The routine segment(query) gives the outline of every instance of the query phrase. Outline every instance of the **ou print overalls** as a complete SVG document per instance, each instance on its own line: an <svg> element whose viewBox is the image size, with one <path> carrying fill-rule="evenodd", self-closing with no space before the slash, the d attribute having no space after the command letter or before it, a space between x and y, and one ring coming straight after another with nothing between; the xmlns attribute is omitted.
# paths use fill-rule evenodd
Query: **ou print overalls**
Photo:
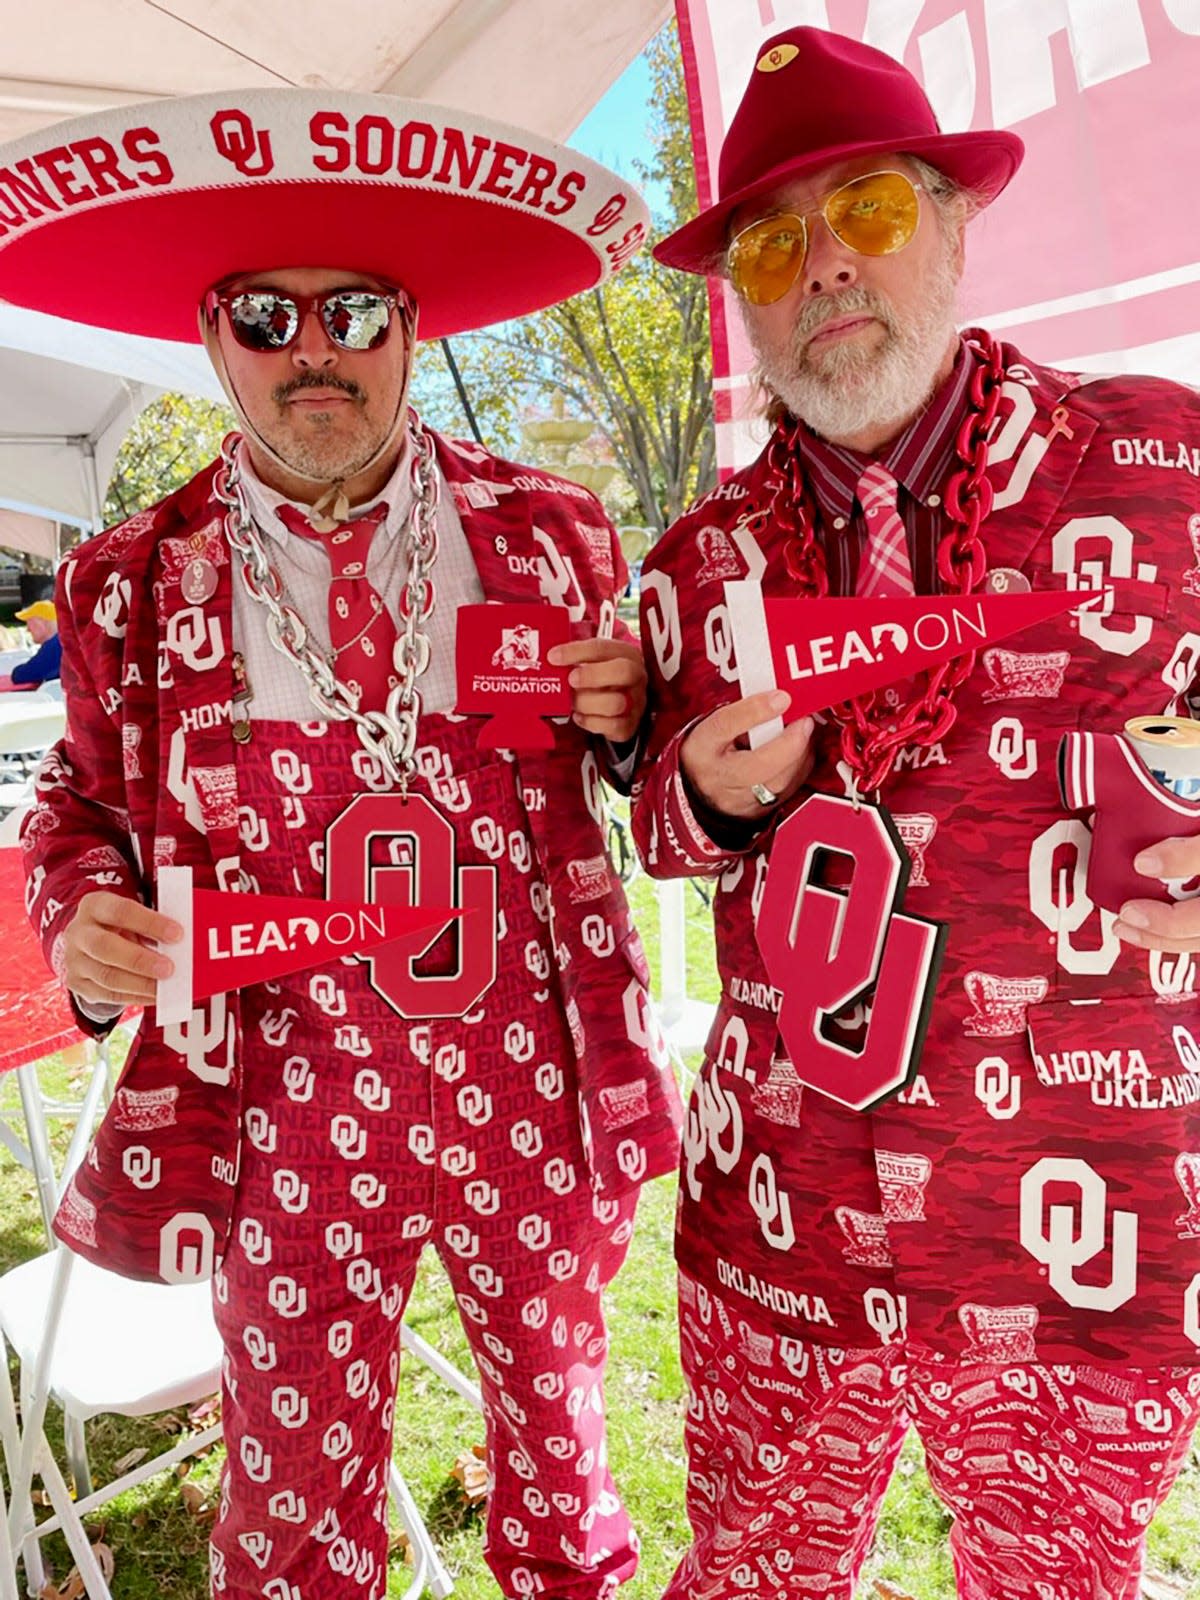
<svg viewBox="0 0 1200 1600"><path fill-rule="evenodd" d="M212 1548L212 1591L226 1600L380 1600L386 1589L386 1506L400 1322L424 1245L435 1246L448 1273L481 1377L493 1482L485 1554L504 1595L607 1596L636 1568L636 1541L606 1465L603 1376L607 1345L600 1296L625 1257L636 1200L594 1200L584 1163L572 1043L557 986L552 934L513 763L475 747L479 722L427 715L409 807L371 800L366 828L336 820L356 798L390 788L347 724L257 721L237 760L244 866L256 892L354 899L341 884L372 867L403 864L410 813L422 835L415 848L457 865L465 899L495 895L499 927L496 980L463 1016L402 1016L373 989L368 963L349 958L244 991L244 1130L234 1226L213 1287L225 1347L224 1421L229 1460ZM457 1009L487 954L487 927L470 929L457 962L453 934L442 934L400 997L406 1008ZM398 817L396 835L375 837L381 815ZM430 798L452 827L453 839L423 801Z"/></svg>

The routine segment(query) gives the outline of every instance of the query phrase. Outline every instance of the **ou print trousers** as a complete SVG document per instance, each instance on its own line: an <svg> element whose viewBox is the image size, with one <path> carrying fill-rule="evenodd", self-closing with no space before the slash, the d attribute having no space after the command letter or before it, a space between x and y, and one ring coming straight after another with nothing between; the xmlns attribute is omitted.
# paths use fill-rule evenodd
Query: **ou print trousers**
<svg viewBox="0 0 1200 1600"><path fill-rule="evenodd" d="M512 763L476 748L477 724L432 717L421 724L441 762L459 778L458 808L435 825L427 798L372 840L380 865L396 867L441 844L460 865L496 873L497 928L444 934L403 985L403 1006L382 997L368 963L336 960L242 992L244 1126L233 1225L213 1291L225 1350L224 1425L229 1457L211 1555L213 1593L222 1600L377 1600L386 1592L387 1491L401 1320L423 1247L433 1245L446 1267L480 1375L492 1475L484 1552L503 1596L602 1600L636 1569L636 1540L607 1468L603 1384L607 1342L600 1296L622 1262L632 1230L635 1199L596 1200L585 1155L572 1040L559 988L536 977L557 969L551 929L535 908L535 856L528 846L495 858L485 848L496 835L529 845ZM349 725L259 723L237 758L244 860L258 892L329 897L363 842L335 843L334 832L361 794L348 788L364 756ZM495 938L495 980L476 994L478 944Z"/></svg>
<svg viewBox="0 0 1200 1600"><path fill-rule="evenodd" d="M907 1425L915 1424L924 1446L931 1485L954 1518L949 1541L961 1600L1138 1600L1147 1526L1185 1459L1200 1412L1200 1370L1124 1370L1058 1366L913 1363L898 1346L846 1351L752 1330L738 1313L691 1278L681 1278L681 1348L688 1385L689 1514L695 1539L667 1590L667 1600L851 1600Z"/></svg>
<svg viewBox="0 0 1200 1600"><path fill-rule="evenodd" d="M436 1032L428 1047L429 1069L404 1079L360 1062L357 1072L317 1071L309 1059L280 1048L248 1062L246 1128L234 1230L214 1283L217 1318L225 1344L224 1424L229 1458L211 1554L213 1594L228 1600L381 1600L386 1591L387 1489L401 1320L423 1246L433 1244L446 1266L481 1377L494 1488L489 1499L485 1554L503 1595L589 1600L608 1595L636 1569L636 1541L606 1465L603 1379L607 1345L600 1295L625 1257L635 1200L596 1202L587 1187L578 1135L551 1137L563 1095L561 1074L543 1073L547 1117L503 1115L496 1090L487 1122L480 1120L486 1091L464 1070L465 1052L453 1039L438 1044Z"/></svg>

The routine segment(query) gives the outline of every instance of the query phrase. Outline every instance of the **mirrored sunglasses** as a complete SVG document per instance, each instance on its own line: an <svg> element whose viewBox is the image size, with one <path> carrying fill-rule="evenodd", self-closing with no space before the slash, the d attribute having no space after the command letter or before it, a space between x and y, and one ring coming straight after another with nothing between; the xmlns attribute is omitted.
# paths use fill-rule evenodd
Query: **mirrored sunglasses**
<svg viewBox="0 0 1200 1600"><path fill-rule="evenodd" d="M904 249L914 237L919 221L919 185L899 171L879 171L860 176L835 189L813 215L822 215L833 236L853 252L868 256L886 256ZM792 212L763 217L737 233L726 253L726 272L738 296L754 305L772 304L782 298L798 279L806 257L808 245L808 218Z"/></svg>
<svg viewBox="0 0 1200 1600"><path fill-rule="evenodd" d="M359 289L346 289L313 296L294 295L271 289L253 289L234 292L211 292L209 306L224 309L232 332L239 345L257 353L284 351L295 339L308 312L316 308L327 336L338 348L353 352L373 351L383 345L389 336L393 313L405 304L399 293L385 293Z"/></svg>

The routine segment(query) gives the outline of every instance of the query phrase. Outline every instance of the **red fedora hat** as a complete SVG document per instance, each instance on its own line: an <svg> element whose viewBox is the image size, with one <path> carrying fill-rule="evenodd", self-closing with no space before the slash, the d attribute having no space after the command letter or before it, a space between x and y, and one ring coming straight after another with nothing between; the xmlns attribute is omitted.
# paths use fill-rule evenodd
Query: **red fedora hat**
<svg viewBox="0 0 1200 1600"><path fill-rule="evenodd" d="M655 246L654 255L667 265L695 273L711 272L727 246L730 217L741 204L767 194L794 176L834 163L874 153L906 154L924 159L986 204L996 197L1013 177L1025 149L1018 136L1001 130L942 134L929 101L914 76L891 56L845 36L812 27L796 27L776 35L761 48L746 90L726 136L720 158L717 203Z"/></svg>

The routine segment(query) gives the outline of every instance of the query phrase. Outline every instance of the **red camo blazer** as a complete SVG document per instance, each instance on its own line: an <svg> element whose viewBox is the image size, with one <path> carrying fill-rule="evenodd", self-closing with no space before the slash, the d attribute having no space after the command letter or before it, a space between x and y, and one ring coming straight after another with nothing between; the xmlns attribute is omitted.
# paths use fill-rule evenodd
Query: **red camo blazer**
<svg viewBox="0 0 1200 1600"><path fill-rule="evenodd" d="M155 869L161 863L192 865L198 886L239 887L236 764L230 727L232 566L218 555L219 586L205 605L188 605L174 579L187 535L219 527L223 511L212 495L212 465L172 496L80 548L61 568L57 596L68 710L67 733L42 764L36 807L23 830L30 914L52 968L61 972L60 941L80 898L100 887L152 901ZM593 741L571 724L557 727L553 751L522 754L517 762L534 846L547 887L566 1011L576 1045L578 1093L593 1190L609 1198L673 1168L678 1155L678 1095L648 1003L646 962L619 883L607 865L599 762ZM205 1276L221 1253L234 1197L240 1136L239 1003L233 992L202 1005L188 1025L160 1030L146 1014L113 1104L56 1220L56 1230L77 1252L131 1277L176 1281ZM451 488L488 600L525 602L538 597L568 609L574 637L613 631L626 572L616 535L594 497L575 485L435 436L438 464ZM586 863L589 899L573 901L571 866ZM156 1154L162 1156L162 1181L152 1190L135 1185ZM644 1080L645 1094L629 1105L619 1091ZM598 858L608 877L602 897L593 897ZM604 939L595 938L596 914L608 923Z"/></svg>
<svg viewBox="0 0 1200 1600"><path fill-rule="evenodd" d="M716 876L715 925L723 996L707 1049L715 1070L687 1112L678 1252L682 1266L762 1320L843 1347L887 1341L904 1323L918 1348L981 1360L978 1328L1026 1314L1045 1360L1200 1361L1200 1009L1196 961L1123 946L1085 891L1090 819L1065 812L1057 787L1056 746L1068 730L1118 731L1130 715L1189 711L1200 658L1200 395L1156 378L1074 376L1035 366L1006 345L1006 380L987 467L996 502L982 532L990 567L1020 570L1036 590L1112 586L1112 607L1039 625L983 652L957 699L959 718L943 744L906 752L882 794L913 860L904 910L948 923L948 940L919 1075L900 1096L859 1117L800 1085L776 1032L777 1003L753 931L774 828L741 852L719 848L694 821L681 782L678 747L692 722L740 695L722 582L758 578L769 596L793 594L776 525L750 530L772 497L764 455L689 509L651 552L642 569L642 631L650 675L651 732L635 785L634 837L651 874ZM1078 1233L1066 1248L1049 1240L1048 1209L1073 1204ZM826 728L810 786L842 795Z"/></svg>

